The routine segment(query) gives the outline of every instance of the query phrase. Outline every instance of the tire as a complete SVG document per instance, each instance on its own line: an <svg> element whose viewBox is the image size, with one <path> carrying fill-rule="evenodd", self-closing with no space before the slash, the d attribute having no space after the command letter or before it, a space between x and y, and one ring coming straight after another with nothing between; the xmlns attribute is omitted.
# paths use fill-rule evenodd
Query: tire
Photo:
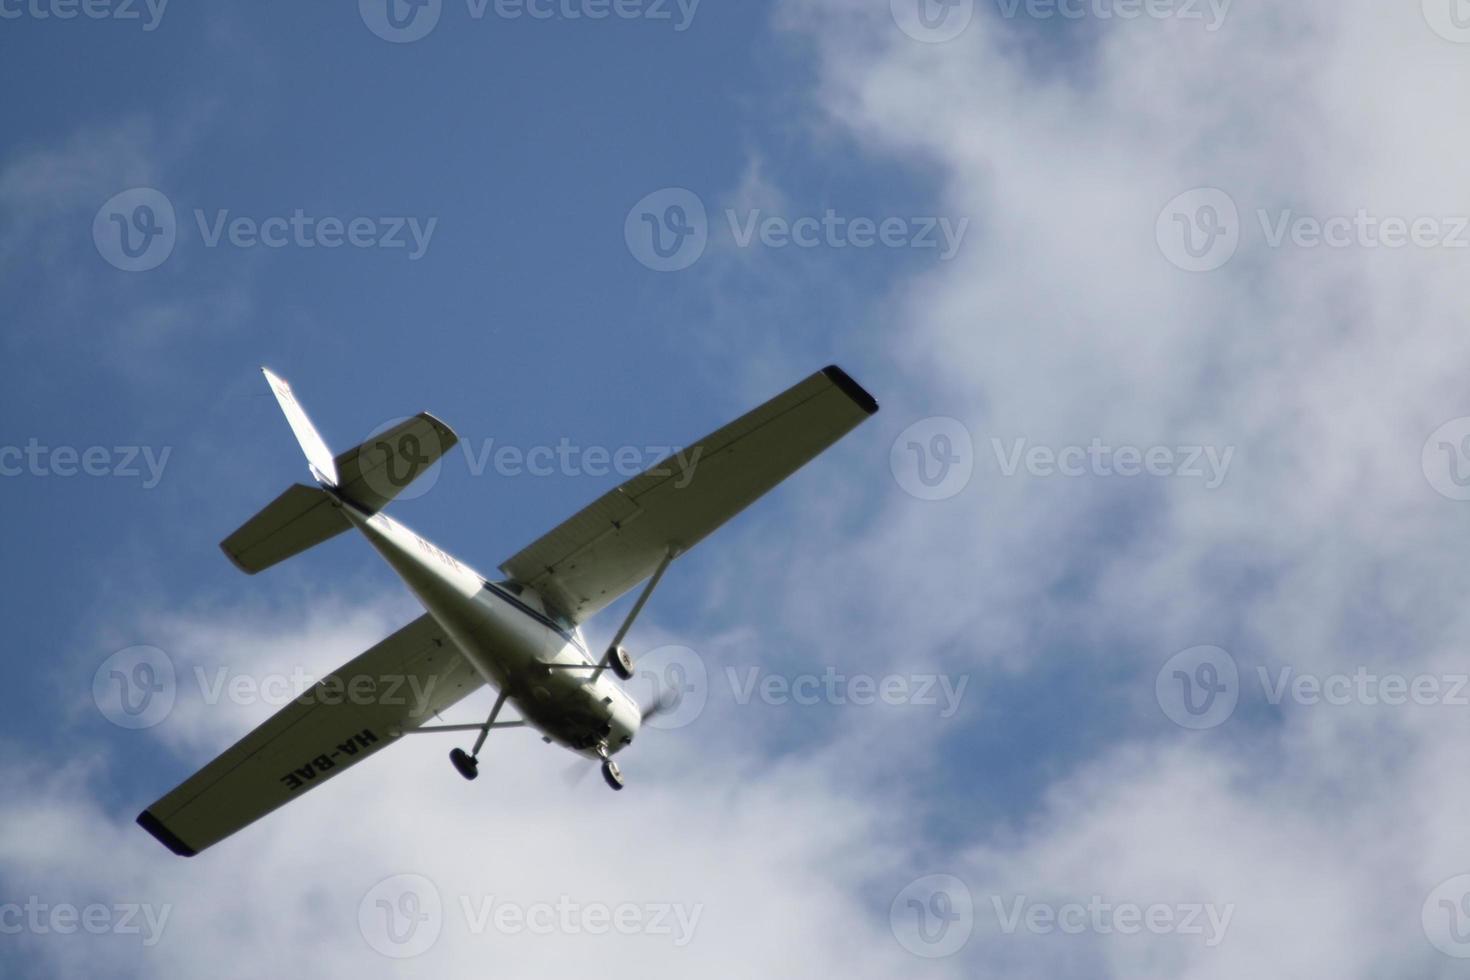
<svg viewBox="0 0 1470 980"><path fill-rule="evenodd" d="M478 774L478 761L459 748L455 748L450 753L450 759L453 766L460 775L467 780L474 780Z"/></svg>
<svg viewBox="0 0 1470 980"><path fill-rule="evenodd" d="M619 645L611 649L610 666L615 675L624 681L630 681L634 675L634 666L631 656L625 647Z"/></svg>

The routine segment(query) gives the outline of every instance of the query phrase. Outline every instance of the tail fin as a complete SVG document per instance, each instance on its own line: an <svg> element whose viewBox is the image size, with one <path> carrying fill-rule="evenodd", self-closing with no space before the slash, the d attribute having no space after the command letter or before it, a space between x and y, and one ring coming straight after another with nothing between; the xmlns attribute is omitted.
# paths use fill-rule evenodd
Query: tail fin
<svg viewBox="0 0 1470 980"><path fill-rule="evenodd" d="M338 482L338 475L333 458L324 441L296 399L289 384L266 368L262 368L262 372L267 380L278 403L295 435L317 481L335 487Z"/></svg>
<svg viewBox="0 0 1470 980"><path fill-rule="evenodd" d="M427 413L410 418L334 458L285 381L266 369L262 370L304 453L319 488L299 484L292 486L222 542L220 547L237 567L251 575L338 535L352 526L339 509L344 501L365 513L376 513L459 441L447 425Z"/></svg>

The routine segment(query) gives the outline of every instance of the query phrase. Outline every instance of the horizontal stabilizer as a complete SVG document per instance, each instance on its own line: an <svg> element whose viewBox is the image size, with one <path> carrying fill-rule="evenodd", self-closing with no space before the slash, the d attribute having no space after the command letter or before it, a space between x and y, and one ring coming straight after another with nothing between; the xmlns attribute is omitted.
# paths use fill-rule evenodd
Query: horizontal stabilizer
<svg viewBox="0 0 1470 980"><path fill-rule="evenodd" d="M433 465L459 440L447 425L426 412L405 420L334 458L297 400L288 382L266 369L262 370L310 465L310 470L323 489L294 484L220 544L235 566L252 575L340 534L352 526L339 510L342 499L368 514L376 513Z"/></svg>
<svg viewBox="0 0 1470 980"><path fill-rule="evenodd" d="M368 514L377 512L436 462L458 442L458 437L447 425L428 413L422 413L371 437L360 445L337 456L334 463L338 478L338 491Z"/></svg>
<svg viewBox="0 0 1470 980"><path fill-rule="evenodd" d="M297 484L292 486L221 543L221 548L234 564L247 574L254 574L327 540L349 529L351 525L327 492L318 488Z"/></svg>

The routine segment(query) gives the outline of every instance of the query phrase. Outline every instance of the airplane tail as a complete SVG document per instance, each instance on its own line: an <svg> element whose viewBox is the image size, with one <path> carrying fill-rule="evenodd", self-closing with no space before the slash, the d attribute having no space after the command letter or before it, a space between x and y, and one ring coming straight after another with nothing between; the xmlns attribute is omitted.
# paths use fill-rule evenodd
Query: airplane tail
<svg viewBox="0 0 1470 980"><path fill-rule="evenodd" d="M302 450L317 486L294 484L222 542L221 549L240 570L252 575L340 534L353 526L341 512L343 501L365 513L376 513L456 444L459 437L443 422L426 412L406 420L334 458L287 383L267 369L262 370Z"/></svg>

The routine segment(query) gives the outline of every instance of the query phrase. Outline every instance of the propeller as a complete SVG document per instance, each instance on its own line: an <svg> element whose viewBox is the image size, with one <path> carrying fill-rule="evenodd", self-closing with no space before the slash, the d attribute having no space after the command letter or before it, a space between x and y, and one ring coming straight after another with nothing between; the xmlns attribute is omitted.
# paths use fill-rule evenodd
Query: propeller
<svg viewBox="0 0 1470 980"><path fill-rule="evenodd" d="M643 721L646 722L659 715L677 708L681 699L681 694L677 689L665 687L657 692L652 702L646 705L639 705L640 713Z"/></svg>

